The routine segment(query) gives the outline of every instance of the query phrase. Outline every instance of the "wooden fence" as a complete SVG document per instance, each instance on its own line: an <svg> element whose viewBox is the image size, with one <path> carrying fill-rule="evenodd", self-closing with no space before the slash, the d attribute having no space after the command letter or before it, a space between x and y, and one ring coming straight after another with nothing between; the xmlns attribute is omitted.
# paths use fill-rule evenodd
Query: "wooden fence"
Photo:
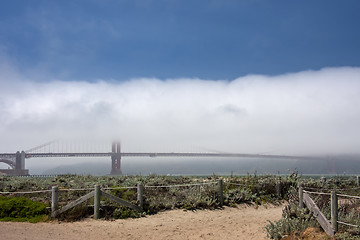
<svg viewBox="0 0 360 240"><path fill-rule="evenodd" d="M160 186L143 186L142 184L138 184L137 187L130 187L106 188L102 189L97 185L94 186L94 188L80 189L60 189L56 186L53 186L51 190L45 190L22 192L0 192L0 194L22 194L43 193L47 193L51 192L51 217L54 218L61 214L78 205L94 197L94 218L97 219L100 217L100 197L102 196L112 201L140 212L143 212L144 196L144 188L164 188L179 187L196 186L213 184L217 184L217 194L220 207L224 205L224 184L233 185L244 188L249 187L245 184L241 184L229 182L224 182L221 178L216 182L199 183L189 184L172 185ZM127 188L137 189L137 205L131 203L105 192L105 190L120 189L125 189ZM85 190L90 192L84 195L60 208L59 205L59 193L65 191L83 191ZM281 197L281 182L279 181L275 183L275 192L277 196Z"/></svg>
<svg viewBox="0 0 360 240"><path fill-rule="evenodd" d="M99 218L100 196L103 196L120 204L138 211L143 212L143 196L144 188L151 188L176 187L193 186L197 186L207 184L214 184L217 182L211 182L209 183L191 184L187 184L164 186L145 186L145 187L141 184L137 184L137 196L138 206L135 205L100 190L99 186L95 185L95 190L87 194L68 204L60 209L58 209L58 193L59 189L56 187L52 187L52 200L51 209L52 213L51 216L56 217L57 215L66 211L93 197L94 197L94 218L97 219ZM224 205L224 181L220 178L217 183L218 187L218 197L219 205L222 206ZM277 196L281 197L281 183L280 181L275 184L275 189ZM241 186L246 187L246 184L227 183L229 184ZM106 188L111 190L112 188ZM114 190L118 188L113 188Z"/></svg>
<svg viewBox="0 0 360 240"><path fill-rule="evenodd" d="M143 187L140 183L138 186L138 192L137 199L138 197L139 206L133 204L129 202L123 200L117 197L102 191L98 185L95 185L94 191L91 192L71 202L60 209L58 209L58 192L59 190L57 186L52 187L52 194L51 213L51 217L55 218L58 215L76 206L93 197L94 197L94 218L97 219L100 217L100 197L102 196L118 203L125 206L140 212L142 212L143 204L142 195L143 191Z"/></svg>
<svg viewBox="0 0 360 240"><path fill-rule="evenodd" d="M304 207L304 202L307 207L314 215L322 228L330 237L334 237L335 234L338 230L338 224L342 224L353 227L360 227L360 226L355 225L339 221L338 218L338 197L346 197L360 199L360 197L356 196L352 196L343 194L337 194L335 190L332 190L331 193L315 192L306 191L300 185L299 190L299 207L302 208ZM325 195L330 196L331 215L331 219L329 221L324 215L309 194ZM357 177L358 185L359 183L359 177Z"/></svg>
<svg viewBox="0 0 360 240"><path fill-rule="evenodd" d="M51 190L26 191L20 192L0 192L0 194L25 194L42 193L46 193L51 192L51 217L54 218L60 214L65 212L70 209L94 197L94 218L97 219L100 217L100 197L102 196L113 201L117 202L117 203L143 213L143 208L144 200L143 196L144 192L144 188L162 188L177 187L196 186L214 184L218 184L218 197L219 205L223 206L224 202L223 189L224 181L221 179L217 182L200 183L190 184L173 185L165 186L143 186L142 184L138 184L137 187L131 187L105 188L101 191L100 186L96 185L93 189L60 189L56 186L53 186ZM126 189L129 188L137 188L137 206L131 203L105 192L104 190L119 189ZM60 208L58 200L60 191L80 191L83 190L88 190L92 191Z"/></svg>
<svg viewBox="0 0 360 240"><path fill-rule="evenodd" d="M143 198L144 186L141 184L137 184L137 199L138 205L135 205L129 202L123 200L117 197L107 193L100 189L99 185L95 185L94 190L79 198L71 202L60 209L58 209L58 194L59 190L57 186L52 187L52 194L51 213L51 217L55 218L58 215L76 206L93 197L94 197L94 219L98 219L100 216L100 197L102 196L118 203L122 205L143 213ZM223 206L224 202L223 189L223 181L221 178L218 182L218 194L220 206ZM161 186L147 186L150 187L175 187L184 186L205 185L203 184L185 184L181 185ZM115 189L122 189L120 188L112 188Z"/></svg>

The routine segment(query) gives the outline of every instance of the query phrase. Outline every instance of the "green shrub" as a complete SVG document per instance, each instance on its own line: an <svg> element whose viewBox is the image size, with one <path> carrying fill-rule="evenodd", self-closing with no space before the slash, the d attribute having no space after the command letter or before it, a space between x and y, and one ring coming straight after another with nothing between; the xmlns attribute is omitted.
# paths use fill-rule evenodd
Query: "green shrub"
<svg viewBox="0 0 360 240"><path fill-rule="evenodd" d="M280 239L287 235L295 234L299 235L303 232L309 227L318 227L317 221L316 221L315 217L311 214L309 210L305 208L301 209L294 203L290 203L289 205L285 207L283 211L282 218L278 221L273 222L269 221L269 224L265 226L267 233L269 238L274 239Z"/></svg>
<svg viewBox="0 0 360 240"><path fill-rule="evenodd" d="M46 205L42 203L32 201L24 197L19 198L13 197L6 197L0 196L0 221L26 221L35 222L47 219L47 215Z"/></svg>
<svg viewBox="0 0 360 240"><path fill-rule="evenodd" d="M93 214L93 209L88 207L88 201L83 203L82 203L64 212L57 216L58 219L62 221L66 221L70 222L79 220L92 214Z"/></svg>
<svg viewBox="0 0 360 240"><path fill-rule="evenodd" d="M127 189L121 188L117 189L112 189L111 194L126 201L136 201L137 197L135 196L137 196L134 190ZM115 188L117 187L112 187Z"/></svg>
<svg viewBox="0 0 360 240"><path fill-rule="evenodd" d="M123 207L119 207L115 209L113 213L113 217L116 219L136 218L141 217L141 213L140 213L135 210L129 208Z"/></svg>
<svg viewBox="0 0 360 240"><path fill-rule="evenodd" d="M243 203L246 202L250 202L253 198L254 197L252 193L247 189L236 188L234 189L230 189L224 194L225 202L225 203L230 205L235 204Z"/></svg>

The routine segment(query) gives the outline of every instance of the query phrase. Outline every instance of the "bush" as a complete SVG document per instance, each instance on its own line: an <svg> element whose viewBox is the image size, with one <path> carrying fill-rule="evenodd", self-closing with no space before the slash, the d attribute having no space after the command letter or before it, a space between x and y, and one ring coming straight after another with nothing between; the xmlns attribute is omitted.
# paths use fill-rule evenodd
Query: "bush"
<svg viewBox="0 0 360 240"><path fill-rule="evenodd" d="M120 189L114 189L111 191L112 195L113 195L126 201L136 201L137 199L136 194L134 190L126 189L118 188ZM112 187L115 188L116 188L116 186Z"/></svg>
<svg viewBox="0 0 360 240"><path fill-rule="evenodd" d="M289 205L284 208L282 218L278 221L273 222L269 221L269 224L265 228L267 232L269 238L274 239L280 239L287 235L299 235L303 232L309 227L318 226L317 222L314 216L310 213L308 209L305 208L301 209L294 203L290 203Z"/></svg>
<svg viewBox="0 0 360 240"><path fill-rule="evenodd" d="M135 210L124 207L119 207L115 209L113 213L113 217L116 219L136 218L137 218L141 217L141 213L140 213Z"/></svg>
<svg viewBox="0 0 360 240"><path fill-rule="evenodd" d="M47 219L47 215L46 205L42 203L32 201L24 197L19 198L13 197L6 197L0 196L0 221L26 221L35 222L42 221Z"/></svg>

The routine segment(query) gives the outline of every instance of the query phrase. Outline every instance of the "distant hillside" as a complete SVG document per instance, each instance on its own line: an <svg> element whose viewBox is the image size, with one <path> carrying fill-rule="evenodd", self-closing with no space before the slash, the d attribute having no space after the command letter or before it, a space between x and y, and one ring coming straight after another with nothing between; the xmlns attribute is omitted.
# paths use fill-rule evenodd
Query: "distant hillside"
<svg viewBox="0 0 360 240"><path fill-rule="evenodd" d="M50 175L61 174L76 174L89 175L87 174L94 175L105 175L109 174L110 170L110 166L99 163L89 163L85 165L81 163L78 164L66 165L59 166L51 169L49 169L44 171L40 174ZM31 170L29 174L33 174Z"/></svg>

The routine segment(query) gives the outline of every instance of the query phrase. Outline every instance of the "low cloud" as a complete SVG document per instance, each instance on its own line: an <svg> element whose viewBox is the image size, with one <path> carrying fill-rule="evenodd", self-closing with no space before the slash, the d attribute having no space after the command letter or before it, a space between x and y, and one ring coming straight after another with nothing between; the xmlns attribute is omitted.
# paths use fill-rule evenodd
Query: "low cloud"
<svg viewBox="0 0 360 240"><path fill-rule="evenodd" d="M2 137L0 152L9 152L33 147L49 140L63 138L76 138L95 139L109 142L113 139L121 139L124 151L201 151L201 149L215 149L222 152L235 152L254 153L271 152L275 154L315 154L360 153L360 68L345 67L341 68L325 68L318 71L306 71L275 76L251 75L240 77L231 81L219 80L213 81L197 79L133 79L123 82L101 80L93 82L51 80L47 82L39 82L34 79L28 79L9 66L2 64L0 76L0 133Z"/></svg>

